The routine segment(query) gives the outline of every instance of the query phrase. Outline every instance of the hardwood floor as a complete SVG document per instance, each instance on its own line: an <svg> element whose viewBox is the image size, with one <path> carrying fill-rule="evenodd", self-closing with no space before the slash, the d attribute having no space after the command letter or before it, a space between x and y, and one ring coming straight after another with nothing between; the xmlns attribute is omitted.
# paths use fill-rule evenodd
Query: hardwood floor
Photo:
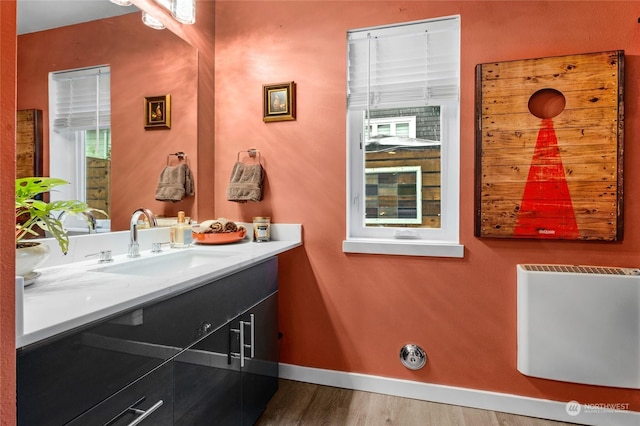
<svg viewBox="0 0 640 426"><path fill-rule="evenodd" d="M279 389L256 424L256 426L322 425L335 426L359 425L366 426L388 425L409 426L532 426L564 426L570 424L502 413L410 399L379 394L324 386L281 379Z"/></svg>

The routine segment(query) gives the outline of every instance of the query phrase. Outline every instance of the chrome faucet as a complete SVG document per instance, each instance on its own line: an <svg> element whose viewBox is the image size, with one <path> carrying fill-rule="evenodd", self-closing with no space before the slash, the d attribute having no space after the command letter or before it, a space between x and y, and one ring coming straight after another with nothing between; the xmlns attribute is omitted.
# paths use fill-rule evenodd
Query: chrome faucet
<svg viewBox="0 0 640 426"><path fill-rule="evenodd" d="M95 217L91 212L87 211L85 212L80 212L80 214L83 214L86 218L86 222L89 230L88 233L91 234L91 233L96 231L96 228L97 222ZM62 225L64 222L64 218L68 215L68 211L62 211L58 217L57 218L57 219Z"/></svg>
<svg viewBox="0 0 640 426"><path fill-rule="evenodd" d="M148 209L142 208L137 208L133 213L131 217L130 224L130 242L128 248L128 257L140 257L139 250L137 224L138 220L141 215L144 215L148 218L150 227L157 227L157 223L155 215Z"/></svg>

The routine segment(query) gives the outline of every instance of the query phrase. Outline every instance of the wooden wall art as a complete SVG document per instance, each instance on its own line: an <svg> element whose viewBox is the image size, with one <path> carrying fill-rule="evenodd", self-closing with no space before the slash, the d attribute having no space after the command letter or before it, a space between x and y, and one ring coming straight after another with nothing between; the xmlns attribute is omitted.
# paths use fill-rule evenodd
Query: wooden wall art
<svg viewBox="0 0 640 426"><path fill-rule="evenodd" d="M35 109L17 110L16 143L16 178L36 176L43 176L43 115L42 110Z"/></svg>
<svg viewBox="0 0 640 426"><path fill-rule="evenodd" d="M623 223L623 50L482 64L476 67L476 110L475 235L479 237L614 241L622 239Z"/></svg>

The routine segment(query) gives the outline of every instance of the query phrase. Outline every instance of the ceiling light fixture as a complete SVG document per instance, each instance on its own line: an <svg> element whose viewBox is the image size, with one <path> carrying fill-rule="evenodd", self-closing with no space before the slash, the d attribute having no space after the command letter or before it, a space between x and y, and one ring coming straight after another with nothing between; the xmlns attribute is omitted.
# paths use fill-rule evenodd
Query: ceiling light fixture
<svg viewBox="0 0 640 426"><path fill-rule="evenodd" d="M169 12L175 20L183 24L194 24L196 17L196 0L153 0L163 7ZM158 19L147 12L142 11L142 20L144 24L154 29L164 29L165 25ZM131 0L109 0L114 3L123 6L128 6L132 4Z"/></svg>

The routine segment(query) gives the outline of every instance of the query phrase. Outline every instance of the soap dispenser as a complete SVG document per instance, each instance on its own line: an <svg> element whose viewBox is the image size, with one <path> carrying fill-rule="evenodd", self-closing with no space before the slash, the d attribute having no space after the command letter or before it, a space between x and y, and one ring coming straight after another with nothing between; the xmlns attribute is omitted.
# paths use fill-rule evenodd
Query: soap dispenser
<svg viewBox="0 0 640 426"><path fill-rule="evenodd" d="M185 215L184 211L179 211L178 216L177 223L171 226L170 232L171 236L171 248L185 248L190 246L192 242L192 237L191 233L192 231L191 226L188 225L185 220Z"/></svg>

